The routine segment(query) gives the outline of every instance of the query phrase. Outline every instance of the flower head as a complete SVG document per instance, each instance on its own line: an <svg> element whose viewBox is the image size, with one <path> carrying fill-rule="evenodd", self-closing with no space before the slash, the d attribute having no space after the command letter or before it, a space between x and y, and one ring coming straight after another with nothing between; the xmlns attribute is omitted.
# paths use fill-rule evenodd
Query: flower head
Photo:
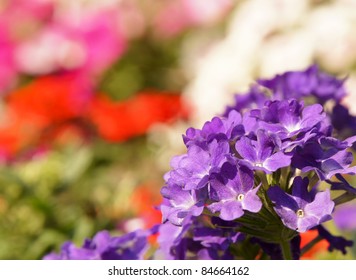
<svg viewBox="0 0 356 280"><path fill-rule="evenodd" d="M281 140L277 135L268 133L266 130L258 129L256 134L256 138L252 137L243 136L236 142L235 147L238 153L242 158L241 162L246 164L253 169L262 170L267 173L271 173L282 167L290 165L291 155L288 155L281 151Z"/></svg>
<svg viewBox="0 0 356 280"><path fill-rule="evenodd" d="M211 182L210 195L210 199L214 202L207 207L214 213L219 211L219 217L224 220L230 221L240 217L244 214L244 210L247 210L251 212L257 212L262 208L262 203L257 195L258 187L254 188L253 172L245 166L240 166L238 167L228 164L226 168L233 169L229 172L234 174L234 178L225 178L218 174Z"/></svg>
<svg viewBox="0 0 356 280"><path fill-rule="evenodd" d="M323 121L326 119L322 105L316 104L305 107L303 103L293 99L290 100L276 101L267 101L262 109L256 109L251 111L251 115L259 120L259 126L264 129L275 133L283 140L295 137L301 134L305 135L306 132L310 131Z"/></svg>
<svg viewBox="0 0 356 280"><path fill-rule="evenodd" d="M153 227L152 229L146 231L142 230L135 231L119 237L114 237L110 236L109 232L105 231L98 232L93 239L86 239L80 248L76 247L72 242L67 242L62 245L61 251L59 254L51 253L44 257L45 260L114 260L137 259L142 259L147 247L147 237L157 231L157 227Z"/></svg>
<svg viewBox="0 0 356 280"><path fill-rule="evenodd" d="M189 147L187 154L174 158L171 162L171 164L174 169L165 175L166 181L170 184L175 184L186 190L199 189L207 186L210 179L210 175L219 171L223 163L227 161L230 153L229 143L226 141L221 141L213 140L205 149L195 145Z"/></svg>
<svg viewBox="0 0 356 280"><path fill-rule="evenodd" d="M297 147L292 158L292 166L302 170L304 172L315 170L321 180L329 179L334 175L339 173L342 174L356 174L356 166L351 166L353 159L352 153L347 151L348 149L356 139L352 137L343 141L330 137L321 136L321 137L311 139L302 147Z"/></svg>
<svg viewBox="0 0 356 280"><path fill-rule="evenodd" d="M166 199L161 205L160 208L162 212L163 217L163 221L169 220L172 224L177 225L181 225L186 217L193 216L199 216L203 211L205 202L207 197L206 193L206 189L190 190L183 190L180 186L174 185L168 185L163 187L161 191L162 196Z"/></svg>
<svg viewBox="0 0 356 280"><path fill-rule="evenodd" d="M271 90L274 97L281 100L286 99L295 98L299 99L308 96L313 96L317 98L319 102L323 104L328 100L332 99L333 100L340 101L346 94L344 87L344 79L338 79L333 76L319 70L318 65L312 65L312 66L303 71L291 71L278 75L271 79L259 80L258 83L263 86Z"/></svg>
<svg viewBox="0 0 356 280"><path fill-rule="evenodd" d="M291 229L295 230L299 232L304 232L326 221L331 219L331 214L334 208L334 203L331 199L329 189L323 192L319 192L315 194L312 192L308 192L308 186L309 182L308 178L295 177L292 186L292 195L286 193L278 186L271 187L267 192L270 199L275 204L274 208L276 212L280 217L284 225Z"/></svg>

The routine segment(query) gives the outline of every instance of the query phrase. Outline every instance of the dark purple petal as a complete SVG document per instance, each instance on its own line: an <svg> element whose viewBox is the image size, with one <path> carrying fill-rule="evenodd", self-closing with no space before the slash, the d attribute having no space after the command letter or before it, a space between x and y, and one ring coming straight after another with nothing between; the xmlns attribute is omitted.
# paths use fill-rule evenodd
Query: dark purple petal
<svg viewBox="0 0 356 280"><path fill-rule="evenodd" d="M244 94L235 94L235 105L230 107L227 107L224 116L226 116L232 111L237 111L241 113L247 110L247 109L259 107L263 106L263 105L267 99L267 97L264 92L260 90L260 88L256 85L252 85L254 86L251 86L248 92Z"/></svg>
<svg viewBox="0 0 356 280"><path fill-rule="evenodd" d="M273 186L268 189L267 193L272 202L275 203L276 207L279 208L286 208L290 209L294 212L296 212L299 208L299 206L292 196L284 192L281 188L277 186Z"/></svg>
<svg viewBox="0 0 356 280"><path fill-rule="evenodd" d="M300 207L303 208L306 204L311 202L313 199L312 195L308 192L308 188L309 180L307 177L303 178L299 176L293 180L293 184L292 195Z"/></svg>
<svg viewBox="0 0 356 280"><path fill-rule="evenodd" d="M148 248L147 236L155 233L154 229L145 231L141 230L129 233L120 237L111 237L107 231L98 232L93 239L86 239L82 247L78 248L70 242L66 242L62 247L60 254L50 254L44 257L44 259L80 260L121 260L142 259L144 254Z"/></svg>
<svg viewBox="0 0 356 280"><path fill-rule="evenodd" d="M263 162L271 156L275 148L275 145L272 138L268 135L266 131L262 130L258 130L257 133L257 143L256 147L257 153L257 161L261 162L262 163Z"/></svg>
<svg viewBox="0 0 356 280"><path fill-rule="evenodd" d="M352 194L356 195L356 188L355 188L348 183L341 174L337 174L335 175L338 180L340 180L340 182L335 182L328 180L325 181L331 185L331 190L343 190L351 194Z"/></svg>
<svg viewBox="0 0 356 280"><path fill-rule="evenodd" d="M231 199L235 197L237 192L231 185L232 184L227 185L227 181L223 181L222 177L221 179L213 179L211 182L210 195L210 199L215 201Z"/></svg>
<svg viewBox="0 0 356 280"><path fill-rule="evenodd" d="M320 236L324 238L327 242L328 240L329 245L328 249L330 252L334 250L338 250L342 252L344 254L346 254L346 247L350 247L353 246L353 241L347 240L344 238L340 236L335 236L329 233L324 227L320 226L317 227Z"/></svg>
<svg viewBox="0 0 356 280"><path fill-rule="evenodd" d="M245 166L239 166L237 176L234 181L239 182L239 187L235 186L234 185L234 189L238 192L245 194L253 188L254 182L254 175L252 170Z"/></svg>

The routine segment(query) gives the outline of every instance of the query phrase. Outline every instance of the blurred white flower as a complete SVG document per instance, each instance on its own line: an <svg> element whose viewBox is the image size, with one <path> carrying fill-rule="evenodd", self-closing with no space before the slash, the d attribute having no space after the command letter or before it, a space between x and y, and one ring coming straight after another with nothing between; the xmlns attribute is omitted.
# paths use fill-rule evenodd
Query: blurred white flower
<svg viewBox="0 0 356 280"><path fill-rule="evenodd" d="M221 113L226 105L232 102L232 94L245 91L249 84L257 77L269 77L281 72L292 70L300 70L317 61L326 71L342 74L352 74L352 68L356 61L356 38L355 34L356 26L356 0L317 2L310 0L250 0L237 5L227 25L226 36L219 41L215 40L214 45L200 52L196 47L198 43L194 42L194 47L189 49L189 41L184 45L183 56L188 57L189 63L185 63L187 76L192 78L185 91L186 96L190 99L196 109L193 116L193 126L200 126L215 115ZM349 87L355 87L351 81ZM194 56L188 53L193 50Z"/></svg>
<svg viewBox="0 0 356 280"><path fill-rule="evenodd" d="M311 11L308 20L305 24L305 29L314 37L315 51L315 56L322 66L333 72L339 72L351 68L356 59L356 38L355 34L356 22L356 7L355 5L356 1L353 1L355 6L351 6L337 2L317 8Z"/></svg>

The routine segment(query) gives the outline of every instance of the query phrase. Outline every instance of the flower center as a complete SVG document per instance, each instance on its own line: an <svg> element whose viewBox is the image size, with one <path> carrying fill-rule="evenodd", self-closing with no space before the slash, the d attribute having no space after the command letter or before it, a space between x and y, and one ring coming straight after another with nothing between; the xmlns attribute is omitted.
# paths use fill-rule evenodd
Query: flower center
<svg viewBox="0 0 356 280"><path fill-rule="evenodd" d="M301 218L304 217L304 211L301 209L297 210L296 213L297 217Z"/></svg>
<svg viewBox="0 0 356 280"><path fill-rule="evenodd" d="M259 167L263 167L263 164L261 162L257 162L256 164L255 162L255 166Z"/></svg>
<svg viewBox="0 0 356 280"><path fill-rule="evenodd" d="M300 123L296 123L294 124L290 124L284 127L289 131L287 132L291 132L289 133L299 130L301 127Z"/></svg>
<svg viewBox="0 0 356 280"><path fill-rule="evenodd" d="M244 194L239 194L237 197L238 202L239 201L242 201L244 198Z"/></svg>

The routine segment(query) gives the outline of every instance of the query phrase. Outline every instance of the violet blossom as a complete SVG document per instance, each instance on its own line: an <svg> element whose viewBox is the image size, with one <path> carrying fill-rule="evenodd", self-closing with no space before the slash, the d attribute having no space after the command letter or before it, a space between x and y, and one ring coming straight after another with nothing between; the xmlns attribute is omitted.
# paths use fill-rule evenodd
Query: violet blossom
<svg viewBox="0 0 356 280"><path fill-rule="evenodd" d="M268 133L266 130L258 129L256 135L256 139L251 137L243 136L236 142L235 147L237 152L242 158L241 162L245 163L252 169L257 170L261 170L269 174L275 171L280 168L290 165L291 159L291 155L288 155L281 151L281 140L277 135Z"/></svg>
<svg viewBox="0 0 356 280"><path fill-rule="evenodd" d="M182 259L232 259L234 258L228 248L232 244L238 243L244 239L244 235L234 230L237 224L233 222L226 222L214 216L211 221L214 226L204 224L204 219L190 216L192 217L187 218L181 226L177 226L170 223L165 223L160 226L159 231L158 242L160 246L159 250L155 253L155 258L160 259L173 259L177 260Z"/></svg>
<svg viewBox="0 0 356 280"><path fill-rule="evenodd" d="M214 227L203 228L197 221L203 217L211 221L218 216L221 221L229 222L238 221L234 228L257 240L260 248L272 258L280 258L285 257L298 259L300 255L300 233L320 225L330 220L335 204L331 199L330 190L319 191L316 186L323 181L329 182L332 190L343 190L352 196L355 189L343 179L340 174L355 174L356 166L352 166L353 155L348 150L356 140L356 135L342 140L335 138L330 117L321 104L304 105L303 97L315 96L323 105L329 98L338 101L344 96L343 81L321 72L315 65L304 71L289 72L278 76L270 80L262 80L245 95L236 97L236 106L228 108L222 117L215 117L210 121L205 123L202 129L189 128L183 138L188 150L187 154L174 158L171 164L173 169L165 175L166 184L162 191L165 200L161 207L166 227L172 226L180 228L183 237L175 239L174 255L180 258L191 256L203 259L220 258L221 254L215 254L222 248L211 250L218 244L225 244ZM335 247L344 248L348 244L337 238ZM279 242L283 242L291 248L291 254L286 253ZM332 182L328 180L335 175L341 182ZM313 178L313 186L309 186L309 178ZM283 232L283 241L277 238ZM281 186L269 184L275 184L281 181ZM300 173L304 178L296 176ZM273 202L273 211L270 207Z"/></svg>
<svg viewBox="0 0 356 280"><path fill-rule="evenodd" d="M214 117L212 120L205 123L201 130L192 128L187 129L186 133L183 137L183 141L188 148L191 146L196 145L202 147L202 148L207 147L208 143L212 142L214 139L218 141L223 140L235 140L236 138L245 134L245 130L241 114L236 111L232 111L225 117Z"/></svg>
<svg viewBox="0 0 356 280"><path fill-rule="evenodd" d="M293 98L299 99L303 97L310 96L316 97L321 104L323 104L330 99L333 100L340 101L346 94L344 87L344 83L345 79L338 79L333 76L319 70L318 65L312 65L312 66L303 71L291 71L278 75L271 79L262 79L258 81L259 84L271 90L274 97L281 100Z"/></svg>
<svg viewBox="0 0 356 280"><path fill-rule="evenodd" d="M259 126L268 131L275 133L283 140L297 136L299 134L310 131L325 120L325 114L321 105L317 104L304 107L303 102L299 102L294 99L289 100L277 101L267 101L262 109L251 110L251 116L256 117L259 121Z"/></svg>
<svg viewBox="0 0 356 280"><path fill-rule="evenodd" d="M174 169L165 175L165 178L168 184L176 184L185 190L198 189L205 187L209 183L210 175L214 172L218 172L224 162L228 160L230 153L229 143L226 141L220 141L214 140L207 145L207 150L195 145L188 148L187 154L177 157L172 160L171 164Z"/></svg>
<svg viewBox="0 0 356 280"><path fill-rule="evenodd" d="M240 166L238 167L229 165L235 175L233 178L225 178L219 174L211 181L210 195L210 199L214 202L208 206L208 209L214 213L219 211L219 217L224 220L229 221L233 220L242 216L245 210L256 213L261 209L262 203L257 194L259 187L254 188L254 179L252 170L251 170L245 166Z"/></svg>
<svg viewBox="0 0 356 280"><path fill-rule="evenodd" d="M162 196L165 198L164 202L160 206L163 221L169 220L173 224L178 225L182 225L184 219L188 216L199 216L203 211L207 195L206 193L206 189L192 190L184 190L180 187L176 185L168 185L163 187L161 191Z"/></svg>
<svg viewBox="0 0 356 280"><path fill-rule="evenodd" d="M43 258L46 260L124 260L142 259L144 254L148 248L147 237L157 231L157 227L154 227L150 230L138 230L119 237L112 237L107 230L99 232L91 239L86 239L80 248L76 247L72 242L66 242L62 245L60 254L50 253Z"/></svg>
<svg viewBox="0 0 356 280"><path fill-rule="evenodd" d="M268 80L260 80L258 86L252 86L248 94L236 99L236 108L228 108L223 116L217 116L205 123L201 129L189 128L183 138L187 153L171 159L171 170L164 175L165 183L160 192L164 199L159 207L162 213L162 223L159 227L158 248L153 257L167 259L238 259L243 247L252 242L256 250L246 257L258 258L261 251L264 258L279 259L298 259L300 255L300 234L317 226L319 235L330 243L329 250L338 249L344 253L352 243L344 238L332 235L320 225L332 219L335 203L331 198L331 190L344 191L340 199L336 198L337 205L345 197L352 200L356 195L355 189L341 174L356 174L356 166L352 166L353 156L349 150L356 141L356 135L342 140L336 138L330 119L322 104L331 99L337 103L344 95L343 81L320 71L315 65L303 71L288 72ZM118 238L113 238L104 233L99 234L79 248L70 243L64 245L60 254L50 255L46 258L68 259L79 258L101 259L108 258L141 258L145 250L148 232L135 232ZM314 96L321 104L308 105L302 98ZM324 182L328 183L326 190L321 191L317 187Z"/></svg>
<svg viewBox="0 0 356 280"><path fill-rule="evenodd" d="M292 158L292 166L302 170L304 173L315 169L321 180L329 179L334 175L339 173L342 174L356 174L356 166L351 166L353 159L352 153L347 151L347 148L351 147L355 140L354 137L341 141L332 137L321 136L321 137L310 140L302 147L297 147Z"/></svg>
<svg viewBox="0 0 356 280"><path fill-rule="evenodd" d="M304 178L296 177L293 182L292 187L292 195L285 192L278 186L271 187L267 192L269 197L274 204L274 208L276 212L280 217L284 225L289 228L300 232L304 232L322 223L331 219L331 214L334 208L334 203L331 199L329 190L318 192L315 194L312 192L308 192L308 187L309 181L307 177Z"/></svg>

